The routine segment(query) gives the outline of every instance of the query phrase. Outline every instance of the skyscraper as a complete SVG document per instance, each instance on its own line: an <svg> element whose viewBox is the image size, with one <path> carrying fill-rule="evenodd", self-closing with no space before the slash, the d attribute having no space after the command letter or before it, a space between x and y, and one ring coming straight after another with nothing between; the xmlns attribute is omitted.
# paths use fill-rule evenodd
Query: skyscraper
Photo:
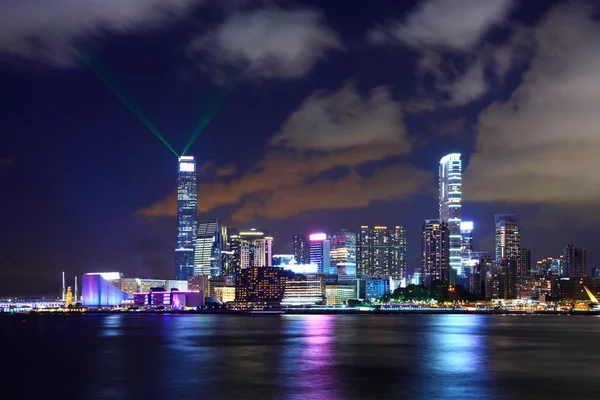
<svg viewBox="0 0 600 400"><path fill-rule="evenodd" d="M400 279L406 275L406 237L404 228L401 226L396 226L388 229L388 226L361 226L358 233L357 238L356 253L357 275L364 276L382 278L392 277L396 279Z"/></svg>
<svg viewBox="0 0 600 400"><path fill-rule="evenodd" d="M330 247L330 273L335 274L340 274L346 276L356 276L356 232L352 232L345 229L339 231L329 235Z"/></svg>
<svg viewBox="0 0 600 400"><path fill-rule="evenodd" d="M310 264L310 255L308 241L304 235L293 235L293 254L297 264Z"/></svg>
<svg viewBox="0 0 600 400"><path fill-rule="evenodd" d="M237 275L244 269L252 267L271 267L273 254L272 250L273 238L267 235L267 231L260 231L255 229L251 229L247 231L239 231L232 230L228 233L230 238L231 250L233 252L231 265L230 269Z"/></svg>
<svg viewBox="0 0 600 400"><path fill-rule="evenodd" d="M328 274L330 273L330 242L325 233L318 233L309 235L309 240L310 264L316 264L318 272Z"/></svg>
<svg viewBox="0 0 600 400"><path fill-rule="evenodd" d="M461 235L461 253L467 253L473 251L473 238L472 233L474 225L472 221L461 221L460 225Z"/></svg>
<svg viewBox="0 0 600 400"><path fill-rule="evenodd" d="M196 238L197 214L196 164L193 156L183 156L179 158L178 185L178 195L177 193L178 205L177 240L176 255L176 266L175 279L180 280L187 280L188 277L193 275L194 269L194 253Z"/></svg>
<svg viewBox="0 0 600 400"><path fill-rule="evenodd" d="M222 231L217 222L209 222L207 223L202 223L198 225L195 248L194 265L194 275L206 275L217 276L221 274L222 264L221 252L223 248L223 236Z"/></svg>
<svg viewBox="0 0 600 400"><path fill-rule="evenodd" d="M449 283L450 276L449 271L449 248L448 244L449 238L449 229L447 224L437 219L425 220L422 230L421 237L421 272L423 275L424 284L428 286L432 285L434 281L440 281L445 284Z"/></svg>
<svg viewBox="0 0 600 400"><path fill-rule="evenodd" d="M521 271L521 276L531 276L531 250L526 248L522 248L521 251L521 260L520 265Z"/></svg>
<svg viewBox="0 0 600 400"><path fill-rule="evenodd" d="M514 214L495 215L495 225L496 229L495 236L495 253L496 261L499 262L504 258L521 261L521 242L519 226L519 215Z"/></svg>
<svg viewBox="0 0 600 400"><path fill-rule="evenodd" d="M462 177L462 171L461 154L457 153L453 153L445 156L440 160L439 173L439 206L440 222L447 223L449 232L449 264L451 268L455 269L458 275L462 275L461 256L461 232L460 225L461 221Z"/></svg>
<svg viewBox="0 0 600 400"><path fill-rule="evenodd" d="M576 248L574 245L570 244L565 247L563 252L564 260L563 275L569 277L586 277L586 248Z"/></svg>

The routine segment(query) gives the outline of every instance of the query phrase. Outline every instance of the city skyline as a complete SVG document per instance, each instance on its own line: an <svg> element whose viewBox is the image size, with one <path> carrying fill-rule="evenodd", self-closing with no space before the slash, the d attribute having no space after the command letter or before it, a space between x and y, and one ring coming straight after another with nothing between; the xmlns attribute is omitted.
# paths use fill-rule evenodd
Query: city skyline
<svg viewBox="0 0 600 400"><path fill-rule="evenodd" d="M242 229L265 227L274 239L274 253L292 253L293 235L358 229L362 226L402 226L406 233L406 263L409 274L420 265L420 235L425 219L439 218L439 161L448 154L461 153L461 221L473 221L473 250L495 255L495 214L519 214L521 246L531 250L531 261L560 256L567 244L586 249L587 268L600 267L600 254L594 246L597 187L598 113L589 105L598 103L594 72L600 67L594 44L600 33L592 3L498 1L496 7L486 8L475 2L479 22L464 25L461 10L439 1L411 1L367 7L360 1L343 2L251 2L225 7L215 0L155 8L155 2L141 2L128 12L93 8L85 26L60 2L53 21L42 21L26 7L0 14L6 28L0 35L0 82L3 88L3 142L0 148L0 177L3 183L0 259L0 293L46 293L59 282L58 270L75 277L91 271L122 271L128 276L172 278L176 248L185 248L178 241L178 157L194 157L197 181L197 221L214 221ZM549 38L556 34L565 42L558 50ZM187 274L195 261L187 260Z"/></svg>

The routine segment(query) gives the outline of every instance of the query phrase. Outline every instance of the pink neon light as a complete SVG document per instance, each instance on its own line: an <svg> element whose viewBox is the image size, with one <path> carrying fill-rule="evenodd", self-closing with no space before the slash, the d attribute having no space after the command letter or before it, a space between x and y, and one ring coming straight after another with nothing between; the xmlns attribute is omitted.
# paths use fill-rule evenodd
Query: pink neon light
<svg viewBox="0 0 600 400"><path fill-rule="evenodd" d="M309 240L314 241L325 240L327 237L328 236L324 233L315 233L317 234L312 234L309 236Z"/></svg>

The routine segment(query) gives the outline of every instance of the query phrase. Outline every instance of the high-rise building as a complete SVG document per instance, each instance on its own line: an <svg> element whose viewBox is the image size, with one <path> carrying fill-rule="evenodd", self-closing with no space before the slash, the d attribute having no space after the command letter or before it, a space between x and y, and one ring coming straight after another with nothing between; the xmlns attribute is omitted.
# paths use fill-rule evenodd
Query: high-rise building
<svg viewBox="0 0 600 400"><path fill-rule="evenodd" d="M223 240L222 231L217 222L210 222L206 223L202 223L198 225L195 248L194 267L194 275L206 275L217 276L221 274L222 266L222 256Z"/></svg>
<svg viewBox="0 0 600 400"><path fill-rule="evenodd" d="M440 160L439 171L439 206L440 222L448 224L449 236L449 264L451 268L455 269L458 275L463 275L461 260L461 244L462 240L460 222L461 224L462 172L461 154L457 153L453 153L445 156Z"/></svg>
<svg viewBox="0 0 600 400"><path fill-rule="evenodd" d="M565 247L563 251L564 261L563 271L562 275L569 277L586 277L586 248L578 248L571 244L570 244Z"/></svg>
<svg viewBox="0 0 600 400"><path fill-rule="evenodd" d="M277 267L253 267L243 268L239 277L236 278L235 289L235 297L236 301L249 302L279 302L283 299L285 291L287 278L283 270Z"/></svg>
<svg viewBox="0 0 600 400"><path fill-rule="evenodd" d="M247 231L240 231L228 230L231 248L233 254L231 258L231 265L230 269L237 275L244 269L252 267L271 267L273 254L272 249L273 241L273 237L269 236L267 232L262 230L251 229Z"/></svg>
<svg viewBox="0 0 600 400"><path fill-rule="evenodd" d="M440 281L445 284L449 283L450 278L449 263L449 231L448 224L437 219L426 220L422 228L421 237L421 272L423 276L424 285L430 286L436 281Z"/></svg>
<svg viewBox="0 0 600 400"><path fill-rule="evenodd" d="M473 238L472 233L474 225L472 221L461 221L460 225L461 235L461 253L467 253L473 251Z"/></svg>
<svg viewBox="0 0 600 400"><path fill-rule="evenodd" d="M293 235L293 254L297 264L310 264L310 254L308 241L304 235Z"/></svg>
<svg viewBox="0 0 600 400"><path fill-rule="evenodd" d="M521 242L519 222L519 216L515 214L505 214L503 215L495 215L495 222L496 229L495 238L495 253L496 261L500 262L504 258L521 261Z"/></svg>
<svg viewBox="0 0 600 400"><path fill-rule="evenodd" d="M178 280L185 280L194 273L194 254L196 238L197 216L197 198L196 165L194 156L183 156L179 158L178 185L177 195L178 205L177 239L176 254L176 267L175 278Z"/></svg>
<svg viewBox="0 0 600 400"><path fill-rule="evenodd" d="M531 250L526 248L522 248L521 251L521 261L520 259L521 276L531 276Z"/></svg>
<svg viewBox="0 0 600 400"><path fill-rule="evenodd" d="M330 247L330 269L329 273L334 274L338 274L344 270L346 276L348 271L354 271L354 276L356 269L356 232L353 232L343 229L329 235Z"/></svg>
<svg viewBox="0 0 600 400"><path fill-rule="evenodd" d="M403 226L397 226L388 229L388 226L361 226L357 235L356 256L356 260L357 266L356 270L357 276L366 276L376 278L386 278L391 277L395 279L400 279L406 275L406 235Z"/></svg>
<svg viewBox="0 0 600 400"><path fill-rule="evenodd" d="M330 242L325 233L317 233L309 235L309 244L310 264L316 264L318 268L318 272L328 274L330 273Z"/></svg>

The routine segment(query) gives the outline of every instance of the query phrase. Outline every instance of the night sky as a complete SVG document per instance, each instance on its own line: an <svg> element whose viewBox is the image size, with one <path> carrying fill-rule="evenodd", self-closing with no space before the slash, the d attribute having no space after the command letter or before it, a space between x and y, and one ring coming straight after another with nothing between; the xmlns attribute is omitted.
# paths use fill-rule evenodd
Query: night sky
<svg viewBox="0 0 600 400"><path fill-rule="evenodd" d="M494 213L521 213L522 247L532 248L532 260L559 255L568 242L588 249L588 268L600 266L597 252L600 186L600 27L596 2L440 0L423 1L351 0L311 1L60 0L10 1L0 3L0 173L1 187L0 294L58 293L61 270L69 277L95 271L120 271L131 277L171 278L174 274L176 157L75 54L74 50L134 107L144 114L178 153L184 148L199 120L218 110L187 153L198 159L199 222L216 219L231 227L268 229L275 237L275 253L291 252L291 236L320 230L355 229L361 224L402 225L407 229L409 272L419 265L419 234L424 218L437 218L437 170L440 157L453 151L464 154L463 220L475 221L475 249L493 252Z"/></svg>

